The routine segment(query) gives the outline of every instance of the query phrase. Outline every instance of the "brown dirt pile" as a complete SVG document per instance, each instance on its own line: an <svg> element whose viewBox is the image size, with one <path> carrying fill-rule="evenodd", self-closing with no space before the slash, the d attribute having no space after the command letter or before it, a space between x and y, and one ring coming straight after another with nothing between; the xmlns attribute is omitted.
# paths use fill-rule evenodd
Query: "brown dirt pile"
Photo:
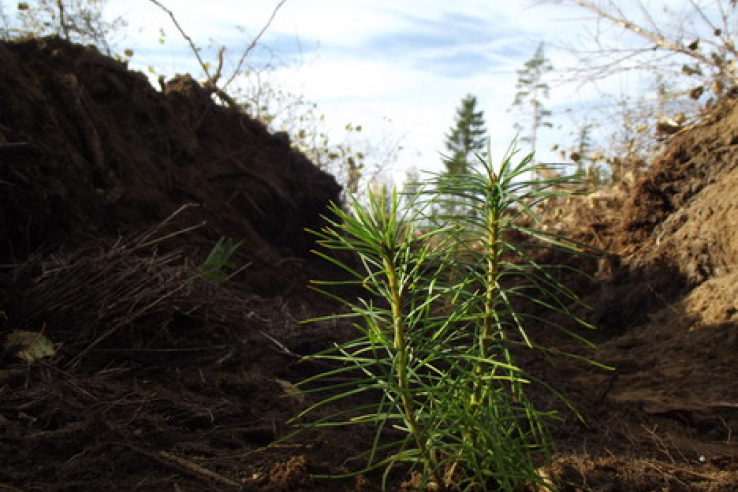
<svg viewBox="0 0 738 492"><path fill-rule="evenodd" d="M646 315L679 297L706 280L735 271L738 259L738 195L735 191L738 184L738 111L734 99L728 99L706 115L703 121L682 131L671 139L665 149L652 164L650 169L625 199L619 244L614 246L629 267L619 270L604 293L605 299L600 303L602 323L620 328L643 322Z"/></svg>
<svg viewBox="0 0 738 492"><path fill-rule="evenodd" d="M590 425L586 430L563 426L557 430L560 448L570 450L560 455L561 477L572 476L607 490L735 490L738 483L738 450L734 437L738 424L738 231L738 103L729 98L705 115L703 121L676 134L633 189L621 195L619 203L601 210L572 210L582 227L569 232L614 252L608 264L600 266L599 279L587 300L596 307L594 323L601 327L599 349L587 355L616 369L612 372L594 371L587 373L565 361L547 375L552 383L564 387L588 417Z"/></svg>
<svg viewBox="0 0 738 492"><path fill-rule="evenodd" d="M301 154L290 149L289 141L269 133L264 125L239 112L214 104L211 96L189 76L177 77L157 93L142 74L128 71L125 64L100 55L94 48L75 46L53 39L0 45L0 160L0 263L18 262L40 248L51 252L64 244L68 249L98 237L111 237L141 231L161 221L185 203L197 204L177 219L181 227L207 222L205 227L179 242L207 251L221 235L245 242L239 260L253 263L248 274L272 276L272 281L253 282L255 288L274 294L288 287L294 279L274 274L280 261L307 257L312 241L304 228L317 227L328 203L337 200L340 190L333 177L319 170Z"/></svg>

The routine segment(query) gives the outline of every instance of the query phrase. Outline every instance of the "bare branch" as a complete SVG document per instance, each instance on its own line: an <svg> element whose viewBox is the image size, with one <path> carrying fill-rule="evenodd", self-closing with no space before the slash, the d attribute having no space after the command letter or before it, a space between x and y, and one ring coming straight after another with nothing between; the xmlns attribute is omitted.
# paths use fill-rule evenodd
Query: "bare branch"
<svg viewBox="0 0 738 492"><path fill-rule="evenodd" d="M224 89L233 82L237 75L241 73L243 66L247 57L256 46L259 41L266 31L271 25L281 7L285 4L287 0L281 0L274 9L270 17L267 22L242 54L237 64L235 69L223 86Z"/></svg>
<svg viewBox="0 0 738 492"><path fill-rule="evenodd" d="M225 51L225 47L221 46L218 51L216 68L214 73L210 80L214 86L215 86L220 78L223 65L223 59Z"/></svg>
<svg viewBox="0 0 738 492"><path fill-rule="evenodd" d="M695 89L701 87L699 94L705 93L709 86L716 95L732 90L738 82L736 70L735 21L735 2L729 4L727 0L716 0L708 7L698 0L687 0L688 12L677 12L664 1L662 13L653 3L643 0L634 0L630 2L615 0L566 0L569 4L575 5L593 14L594 18L590 19L595 48L585 52L580 44L562 48L578 57L577 66L565 70L569 80L590 81L607 78L619 73L639 71L646 75L651 70L656 70L655 74L667 72L673 75L670 85L679 89L671 95L688 94L694 98ZM620 28L637 36L646 43L639 46L619 40L607 39L606 25Z"/></svg>
<svg viewBox="0 0 738 492"><path fill-rule="evenodd" d="M65 9L63 0L57 0L57 5L59 13L60 19L59 23L64 37L68 42L70 40L65 13Z"/></svg>
<svg viewBox="0 0 738 492"><path fill-rule="evenodd" d="M177 20L173 12L166 7L158 0L149 0L154 4L168 14L176 28L189 45L198 62L206 75L207 81L204 85L205 88L215 94L228 105L232 107L238 107L236 101L225 92L225 88L231 83L240 72L247 56L255 47L260 39L272 23L277 13L287 0L281 0L272 13L269 19L242 55L235 70L222 87L218 87L217 83L220 78L223 64L223 57L225 50L225 46L219 49L216 69L212 76L208 66L201 57L198 49L191 37L184 30Z"/></svg>
<svg viewBox="0 0 738 492"><path fill-rule="evenodd" d="M698 6L694 0L689 0L689 2L700 17L704 23L708 25L714 33L716 31L716 27L714 25L710 20L705 14L703 10ZM722 6L720 6L721 10L722 13Z"/></svg>
<svg viewBox="0 0 738 492"><path fill-rule="evenodd" d="M179 32L188 43L192 51L206 75L207 81L203 87L215 94L223 101L231 107L238 107L237 102L217 86L217 80L220 76L220 63L217 68L215 76L211 75L207 65L202 59L196 46L191 38L180 25L172 11L167 8L157 0L149 0L156 5L169 15L175 26ZM222 62L222 50L218 57Z"/></svg>
<svg viewBox="0 0 738 492"><path fill-rule="evenodd" d="M193 53L197 59L208 80L212 82L213 80L207 65L202 59L198 49L191 37L187 34L179 23L173 12L157 0L149 0L168 15L179 32L188 43Z"/></svg>
<svg viewBox="0 0 738 492"><path fill-rule="evenodd" d="M695 50L691 50L679 44L674 43L658 33L642 27L626 19L625 16L616 16L591 2L586 0L570 0L574 3L584 8L593 12L600 17L608 20L656 44L657 46L665 48L673 52L682 54L696 59L702 63L709 65L714 65L713 61Z"/></svg>

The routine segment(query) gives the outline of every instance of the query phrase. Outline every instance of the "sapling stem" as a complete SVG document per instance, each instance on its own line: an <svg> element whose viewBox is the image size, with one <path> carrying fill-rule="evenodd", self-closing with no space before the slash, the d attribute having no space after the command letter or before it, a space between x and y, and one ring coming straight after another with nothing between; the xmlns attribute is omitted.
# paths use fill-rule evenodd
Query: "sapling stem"
<svg viewBox="0 0 738 492"><path fill-rule="evenodd" d="M497 294L497 286L499 250L499 205L500 199L497 188L497 176L491 172L487 184L487 198L485 204L486 233L482 240L482 252L485 256L486 273L485 294L483 309L482 326L479 343L479 361L476 366L471 399L471 406L472 412L477 413L479 407L487 400L487 396L492 380L484 377L490 369L489 359L491 342L495 336L494 313ZM471 429L471 441L473 445L477 445L476 429Z"/></svg>
<svg viewBox="0 0 738 492"><path fill-rule="evenodd" d="M392 319L394 330L394 347L396 352L398 389L406 422L422 457L426 473L430 473L442 491L446 490L441 478L434 453L428 447L426 433L417 420L415 407L408 378L408 349L406 335L407 326L402 304L402 292L399 285L397 271L392 256L392 250L388 247L388 255L384 259L384 266L389 288Z"/></svg>

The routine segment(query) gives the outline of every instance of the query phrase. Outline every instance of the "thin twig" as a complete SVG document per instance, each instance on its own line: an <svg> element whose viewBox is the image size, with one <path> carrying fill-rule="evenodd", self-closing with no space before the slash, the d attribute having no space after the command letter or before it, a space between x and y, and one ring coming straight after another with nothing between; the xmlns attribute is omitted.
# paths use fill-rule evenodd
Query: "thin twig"
<svg viewBox="0 0 738 492"><path fill-rule="evenodd" d="M589 1L583 0L571 0L577 5L593 12L600 17L616 24L627 30L631 31L641 37L653 42L658 46L664 47L673 52L680 53L695 59L710 66L716 65L712 61L703 55L695 51L690 50L685 47L670 41L660 34L642 27L630 21L626 20L625 16L618 17Z"/></svg>
<svg viewBox="0 0 738 492"><path fill-rule="evenodd" d="M235 101L223 91L217 87L217 80L211 74L207 64L203 60L199 53L198 49L191 37L186 33L175 17L174 13L157 0L149 0L154 4L168 14L177 29L182 36L188 43L192 52L205 73L207 80L206 88L210 89L214 93L230 106L235 108L237 105Z"/></svg>
<svg viewBox="0 0 738 492"><path fill-rule="evenodd" d="M154 4L168 14L176 28L188 43L193 53L197 59L201 67L204 71L209 81L212 80L209 70L207 66L199 54L199 51L191 37L186 33L179 23L171 10L170 10L157 0L149 0Z"/></svg>
<svg viewBox="0 0 738 492"><path fill-rule="evenodd" d="M57 0L57 5L59 13L59 21L61 29L63 35L65 40L70 41L69 31L67 26L66 19L64 4L62 0Z"/></svg>
<svg viewBox="0 0 738 492"><path fill-rule="evenodd" d="M260 335L261 334L270 341L276 346L279 352L296 358L301 359L304 357L293 352L282 343L262 330L259 330Z"/></svg>
<svg viewBox="0 0 738 492"><path fill-rule="evenodd" d="M155 239L151 239L154 235L183 211L189 208L197 206L195 203L187 203L182 205L165 219L142 235L135 244L134 249L145 248L153 244L159 243L165 239L202 227L202 223L168 235L164 237L160 237Z"/></svg>
<svg viewBox="0 0 738 492"><path fill-rule="evenodd" d="M86 355L98 345L116 332L120 328L129 324L134 320L140 317L144 314L150 311L155 307L178 292L181 291L187 287L187 283L183 283L175 288L162 294L151 302L127 316L120 319L107 330L93 341L72 360L69 365L71 368L77 366Z"/></svg>
<svg viewBox="0 0 738 492"><path fill-rule="evenodd" d="M206 75L207 81L204 87L216 95L227 104L232 107L238 107L236 101L225 92L225 88L230 84L241 71L246 58L270 26L279 10L287 0L281 0L273 11L269 19L244 52L238 62L236 68L230 77L221 88L216 84L220 77L223 61L223 55L225 51L225 47L221 47L218 53L218 63L215 73L211 75L208 65L203 60L195 43L178 22L173 12L157 0L149 0L154 4L168 14L176 28L189 45L198 62Z"/></svg>
<svg viewBox="0 0 738 492"><path fill-rule="evenodd" d="M719 480L715 477L701 473L695 472L685 468L663 462L658 462L658 464L650 461L645 461L645 465L646 464L659 471L663 471L659 467L667 468L673 471L683 473L709 481L714 481Z"/></svg>
<svg viewBox="0 0 738 492"><path fill-rule="evenodd" d="M0 143L0 151L16 151L14 150L29 148L30 144L27 142L8 142L4 143Z"/></svg>
<svg viewBox="0 0 738 492"><path fill-rule="evenodd" d="M256 46L258 42L272 23L278 12L287 0L281 0L274 9L270 17L267 22L242 54L237 64L235 69L227 81L223 85L222 89L225 90L226 88L235 78L241 71L246 58Z"/></svg>
<svg viewBox="0 0 738 492"><path fill-rule="evenodd" d="M223 485L240 488L242 484L212 471L198 464L181 457L172 454L165 451L151 452L129 444L128 447L134 451L148 457L152 458L161 463L167 465L201 479L205 479Z"/></svg>

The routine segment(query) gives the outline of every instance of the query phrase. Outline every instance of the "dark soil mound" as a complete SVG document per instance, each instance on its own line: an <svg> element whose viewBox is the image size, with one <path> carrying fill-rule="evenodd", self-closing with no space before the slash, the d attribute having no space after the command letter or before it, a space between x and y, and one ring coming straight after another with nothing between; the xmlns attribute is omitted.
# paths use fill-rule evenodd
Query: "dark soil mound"
<svg viewBox="0 0 738 492"><path fill-rule="evenodd" d="M13 263L38 250L53 251L63 245L68 249L100 237L114 237L142 231L160 222L185 204L197 204L176 218L180 228L206 222L204 227L178 242L206 250L222 235L244 243L238 260L251 263L248 274L269 276L251 283L256 291L274 295L292 285L294 272L279 276L280 261L306 257L313 241L304 229L318 227L329 202L338 200L340 189L333 177L317 169L303 155L290 149L289 140L269 133L264 125L244 113L214 104L212 96L187 75L167 83L162 92L156 92L142 74L128 71L125 64L100 55L94 48L71 45L56 39L0 45L0 192L0 263Z"/></svg>

